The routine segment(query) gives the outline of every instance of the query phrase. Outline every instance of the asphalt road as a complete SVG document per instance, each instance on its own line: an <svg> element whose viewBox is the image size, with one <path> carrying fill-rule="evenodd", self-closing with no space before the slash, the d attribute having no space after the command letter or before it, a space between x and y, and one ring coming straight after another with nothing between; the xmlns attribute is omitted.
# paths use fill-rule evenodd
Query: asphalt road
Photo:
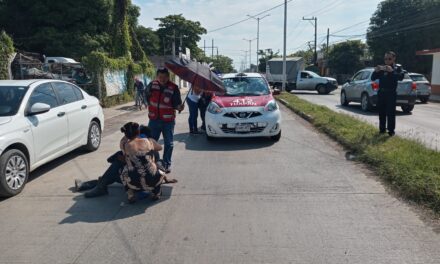
<svg viewBox="0 0 440 264"><path fill-rule="evenodd" d="M131 205L124 204L126 197L120 185L110 186L110 195L94 199L86 199L80 194L71 192L74 178L95 179L107 166L105 158L117 150L120 137L119 127L128 120L146 122L146 112L128 113L108 120L103 144L97 152L87 154L77 151L45 166L35 172L23 193L16 197L0 201L0 263L94 263L253 263L335 263L440 264L440 229L436 223L425 219L422 213L391 195L372 174L360 165L346 160L344 151L324 136L319 134L303 121L284 109L283 137L278 144L265 139L207 141L203 136L191 136L187 133L186 112L178 116L173 174L179 181L176 185L164 187L165 198L156 204L146 199Z"/></svg>
<svg viewBox="0 0 440 264"><path fill-rule="evenodd" d="M440 151L440 103L431 103L425 104L417 103L411 115L402 112L400 107L397 107L396 134L408 138L417 140L424 143L426 146ZM352 115L368 122L378 127L379 124L377 111L373 112L364 112L362 111L359 103L351 103L348 107L340 106L340 88L327 95L318 95L317 92L311 91L293 91L292 93L313 103L326 106L333 110Z"/></svg>

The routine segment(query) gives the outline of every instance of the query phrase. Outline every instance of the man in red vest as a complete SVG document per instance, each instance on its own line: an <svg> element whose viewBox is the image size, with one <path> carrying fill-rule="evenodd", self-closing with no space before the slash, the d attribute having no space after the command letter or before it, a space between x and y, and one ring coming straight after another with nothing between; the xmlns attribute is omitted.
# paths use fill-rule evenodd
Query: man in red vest
<svg viewBox="0 0 440 264"><path fill-rule="evenodd" d="M163 162L168 174L171 170L171 161L174 144L173 143L173 137L175 124L176 110L181 112L184 108L181 97L180 91L177 85L170 81L170 77L168 69L164 68L157 69L157 78L149 84L146 90L146 95L148 106L148 115L150 120L148 126L151 130L151 134L152 138L158 141L161 134L163 135L164 145Z"/></svg>

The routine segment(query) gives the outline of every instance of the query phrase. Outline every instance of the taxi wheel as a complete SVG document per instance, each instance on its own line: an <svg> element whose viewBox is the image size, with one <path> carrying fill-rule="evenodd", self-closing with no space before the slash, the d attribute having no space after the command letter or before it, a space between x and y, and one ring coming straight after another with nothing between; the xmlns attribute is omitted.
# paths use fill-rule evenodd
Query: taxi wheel
<svg viewBox="0 0 440 264"><path fill-rule="evenodd" d="M271 139L276 142L278 142L281 138L281 130L277 135L273 136L271 136Z"/></svg>

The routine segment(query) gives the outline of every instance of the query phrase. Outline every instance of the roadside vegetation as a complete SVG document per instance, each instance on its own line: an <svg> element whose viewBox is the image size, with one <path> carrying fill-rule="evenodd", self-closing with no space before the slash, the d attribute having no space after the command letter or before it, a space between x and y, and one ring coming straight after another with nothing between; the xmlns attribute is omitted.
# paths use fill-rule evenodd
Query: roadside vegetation
<svg viewBox="0 0 440 264"><path fill-rule="evenodd" d="M404 197L421 204L427 205L435 211L440 213L440 152L427 148L420 142L406 139L396 136L391 138L387 135L380 135L376 127L345 114L335 112L326 107L314 104L299 98L292 94L283 93L276 98L293 111L307 120L320 130L341 144L354 155L356 160L367 164L376 171L378 175L391 184Z"/></svg>

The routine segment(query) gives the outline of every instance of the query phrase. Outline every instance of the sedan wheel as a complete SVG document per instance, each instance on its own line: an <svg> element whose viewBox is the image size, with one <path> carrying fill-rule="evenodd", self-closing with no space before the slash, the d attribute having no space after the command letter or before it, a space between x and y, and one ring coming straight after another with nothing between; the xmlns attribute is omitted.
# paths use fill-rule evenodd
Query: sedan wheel
<svg viewBox="0 0 440 264"><path fill-rule="evenodd" d="M26 157L21 151L17 150L8 150L0 159L0 168L4 168L0 173L0 196L7 197L13 196L21 192L24 187L26 183L28 178L29 170L28 162Z"/></svg>
<svg viewBox="0 0 440 264"><path fill-rule="evenodd" d="M92 121L90 124L89 128L88 137L88 142L86 146L85 145L86 150L91 151L95 151L99 148L101 141L101 129L99 125L96 121Z"/></svg>
<svg viewBox="0 0 440 264"><path fill-rule="evenodd" d="M347 100L345 91L341 91L340 97L340 101L342 106L347 106L349 105L349 101Z"/></svg>
<svg viewBox="0 0 440 264"><path fill-rule="evenodd" d="M367 94L363 94L361 98L361 106L362 110L366 112L370 110L371 108L371 107L368 96Z"/></svg>

